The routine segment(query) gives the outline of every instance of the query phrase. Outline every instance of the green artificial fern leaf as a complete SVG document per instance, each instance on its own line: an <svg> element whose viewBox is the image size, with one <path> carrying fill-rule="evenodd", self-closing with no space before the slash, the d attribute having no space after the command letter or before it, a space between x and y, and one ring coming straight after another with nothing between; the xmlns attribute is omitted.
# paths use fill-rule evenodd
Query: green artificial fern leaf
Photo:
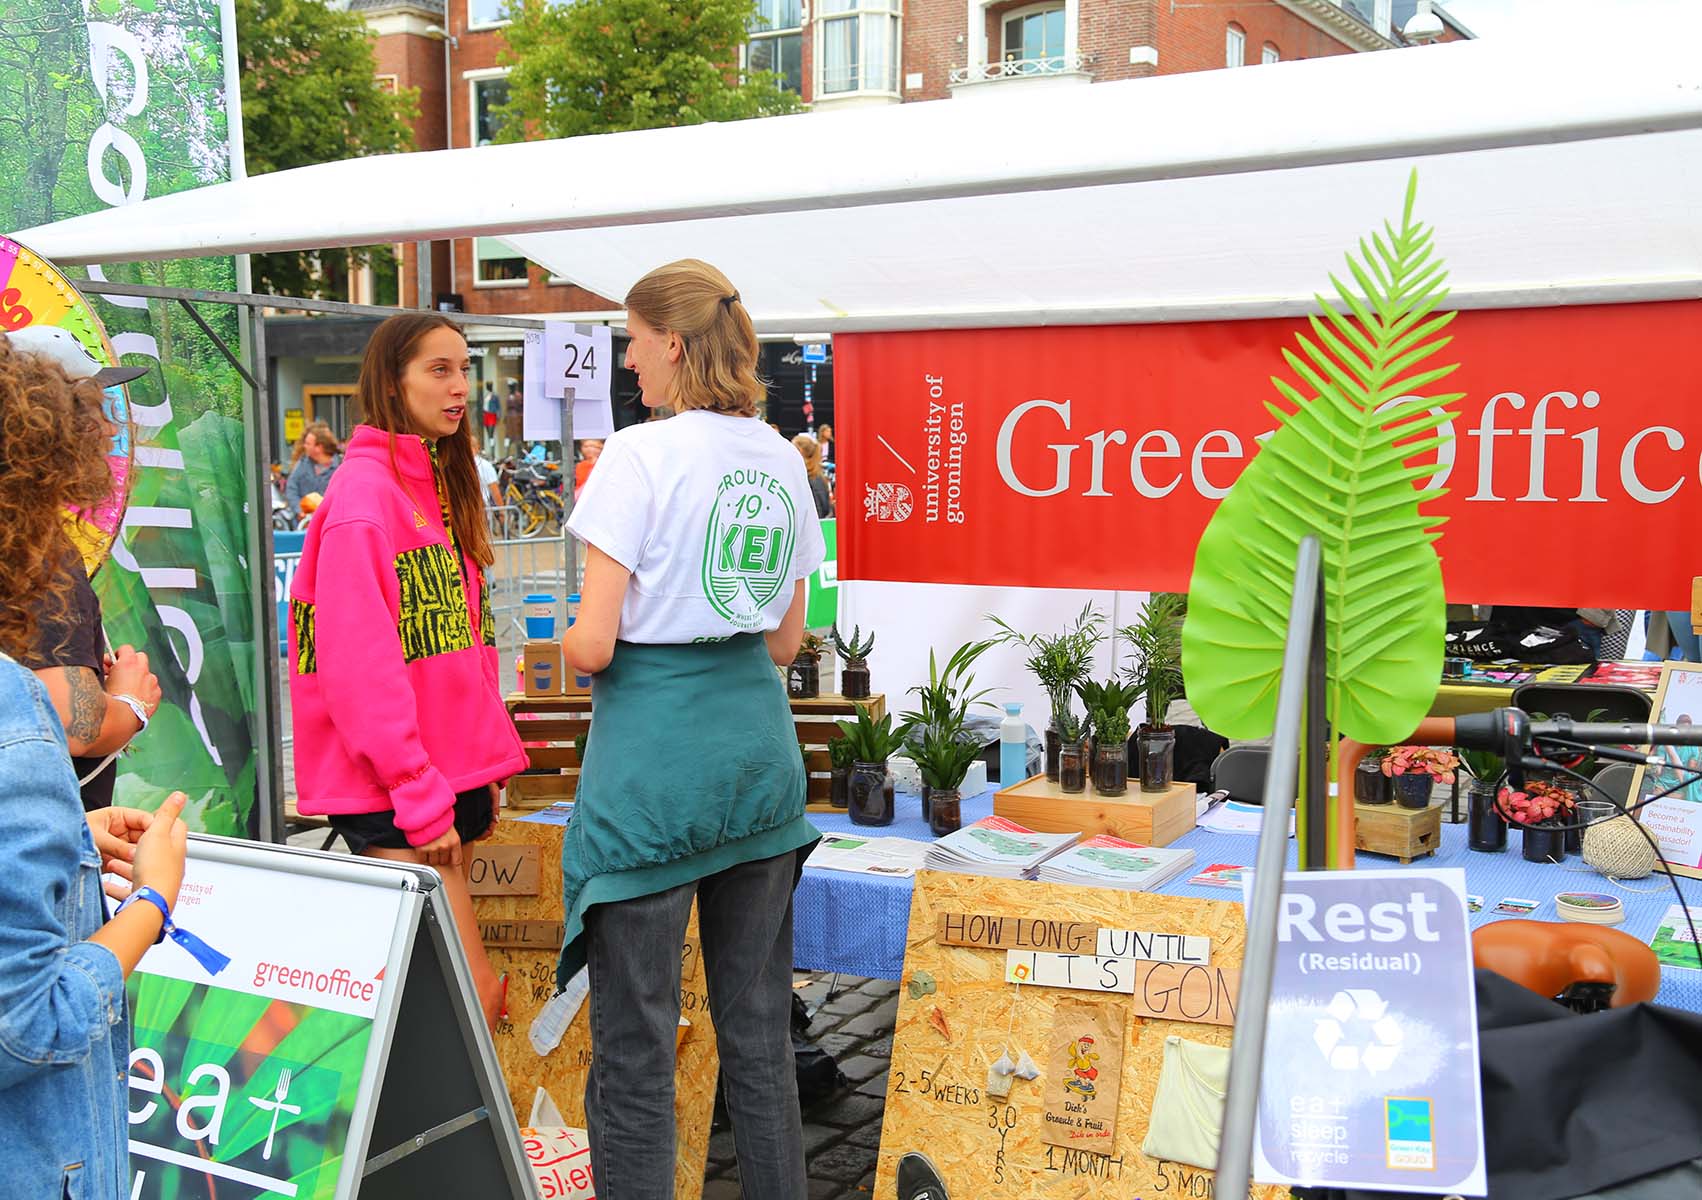
<svg viewBox="0 0 1702 1200"><path fill-rule="evenodd" d="M1236 739L1272 733L1298 543L1314 532L1322 543L1328 653L1328 712L1337 734L1381 745L1409 736L1433 702L1443 654L1444 600L1440 563L1433 545L1441 519L1420 513L1416 481L1432 473L1429 455L1445 440L1435 432L1461 394L1426 396L1423 391L1458 368L1422 365L1452 340L1438 336L1455 314L1435 312L1446 297L1446 273L1427 228L1413 220L1417 172L1409 179L1401 225L1362 241L1347 263L1356 289L1331 276L1339 304L1317 296L1322 312L1283 354L1299 383L1272 377L1283 403L1267 405L1280 424L1217 509L1198 546L1183 633L1183 664L1189 700L1208 726Z"/></svg>

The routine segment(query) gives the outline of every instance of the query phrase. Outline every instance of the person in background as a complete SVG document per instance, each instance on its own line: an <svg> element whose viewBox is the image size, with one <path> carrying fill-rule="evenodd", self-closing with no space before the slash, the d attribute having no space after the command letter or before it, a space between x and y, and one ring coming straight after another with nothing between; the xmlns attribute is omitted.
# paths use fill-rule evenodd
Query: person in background
<svg viewBox="0 0 1702 1200"><path fill-rule="evenodd" d="M304 432L300 445L301 454L291 470L285 491L285 501L293 513L301 515L301 498L310 493L325 494L334 473L343 461L336 437L325 422L314 422Z"/></svg>
<svg viewBox="0 0 1702 1200"><path fill-rule="evenodd" d="M824 467L836 464L834 436L832 425L823 424L818 427L815 436L821 448L821 457Z"/></svg>
<svg viewBox="0 0 1702 1200"><path fill-rule="evenodd" d="M593 1056L586 1088L586 1111L599 1198L650 1200L674 1195L674 1157L655 1150L675 1143L674 1084L682 941L694 898L725 1090L744 1192L764 1200L799 1200L806 1192L801 1124L790 1038L793 888L817 833L804 816L805 773L778 665L792 662L803 638L806 577L824 561L823 541L800 456L756 416L765 389L755 374L758 345L748 313L724 274L702 261L684 260L651 271L627 295L628 368L636 371L644 405L671 404L681 411L669 421L624 427L609 438L568 525L587 553L580 608L563 641L569 667L592 676L597 735L589 741L562 853L566 937L556 979L561 986L588 965ZM670 713L671 752L681 771L657 770L655 734L658 713Z"/></svg>
<svg viewBox="0 0 1702 1200"><path fill-rule="evenodd" d="M502 507L502 499L499 474L494 464L482 453L475 453L475 462L479 483L484 495L484 501L487 507Z"/></svg>
<svg viewBox="0 0 1702 1200"><path fill-rule="evenodd" d="M355 391L361 419L337 482L308 531L290 593L289 675L299 810L326 817L355 853L439 868L487 1023L495 1027L505 991L485 952L468 891L466 844L486 835L496 821L500 783L526 767L528 760L503 701L486 568L494 563L474 457L474 423L469 418L468 348L457 324L437 313L406 313L381 322L367 346Z"/></svg>
<svg viewBox="0 0 1702 1200"><path fill-rule="evenodd" d="M791 440L804 460L809 484L815 504L817 518L826 518L834 515L830 490L822 464L821 447L814 437L806 433L800 433Z"/></svg>
<svg viewBox="0 0 1702 1200"><path fill-rule="evenodd" d="M590 438L582 440L578 443L581 460L575 465L575 498L583 490L595 464L604 447L603 439Z"/></svg>
<svg viewBox="0 0 1702 1200"><path fill-rule="evenodd" d="M107 457L114 429L105 416L103 391L91 381L72 382L60 366L39 354L14 352L8 343L2 360L4 409L0 414L0 575L5 575L7 613L0 646L41 679L64 730L86 810L110 806L117 772L114 757L142 732L162 701L161 689L145 655L125 644L108 656L99 603L79 554L66 534L65 509L92 509L109 499L115 485ZM48 586L33 582L39 567L51 576Z"/></svg>
<svg viewBox="0 0 1702 1200"><path fill-rule="evenodd" d="M494 440L496 429L499 423L502 409L500 401L492 381L486 381L481 401L481 427L483 431L482 437L474 439L478 443L482 443L487 449Z"/></svg>

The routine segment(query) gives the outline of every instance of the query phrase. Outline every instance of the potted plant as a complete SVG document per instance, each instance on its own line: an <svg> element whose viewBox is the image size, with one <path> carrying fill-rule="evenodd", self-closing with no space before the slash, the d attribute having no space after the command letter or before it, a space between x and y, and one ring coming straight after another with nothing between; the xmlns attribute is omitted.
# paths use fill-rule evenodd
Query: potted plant
<svg viewBox="0 0 1702 1200"><path fill-rule="evenodd" d="M1527 861L1557 863L1567 857L1566 826L1573 823L1576 805L1576 794L1557 784L1536 780L1528 780L1523 791L1501 788L1498 798L1499 806L1510 822L1522 827L1522 855Z"/></svg>
<svg viewBox="0 0 1702 1200"><path fill-rule="evenodd" d="M853 762L852 746L846 737L838 736L829 739L828 748L831 763L830 780L830 802L834 807L843 809L848 806L849 780Z"/></svg>
<svg viewBox="0 0 1702 1200"><path fill-rule="evenodd" d="M835 623L830 634L836 652L844 663L841 673L841 694L847 699L867 699L870 695L870 675L867 659L873 648L874 634L872 630L865 640L860 637L860 626L855 626L849 640L844 639Z"/></svg>
<svg viewBox="0 0 1702 1200"><path fill-rule="evenodd" d="M974 680L969 667L995 643L990 640L962 644L952 655L943 670L939 668L935 654L930 650L930 682L909 689L918 697L918 709L901 713L899 717L919 735L937 729L954 731L954 736L968 739L966 727L969 707L976 704L993 707L984 697L995 689L985 688L971 693ZM930 817L931 789L924 778L922 786L922 809L925 820Z"/></svg>
<svg viewBox="0 0 1702 1200"><path fill-rule="evenodd" d="M805 633L796 656L787 669L787 688L789 699L813 699L820 695L820 658L825 642L818 634Z"/></svg>
<svg viewBox="0 0 1702 1200"><path fill-rule="evenodd" d="M1129 764L1130 708L1140 697L1140 691L1134 684L1111 679L1103 683L1085 682L1077 686L1077 693L1082 699L1096 742L1092 757L1090 772L1096 793L1107 796L1124 795L1127 789Z"/></svg>
<svg viewBox="0 0 1702 1200"><path fill-rule="evenodd" d="M1081 719L1072 711L1066 711L1059 719L1058 731L1060 746L1058 783L1061 791L1067 793L1080 793L1086 790L1087 769L1086 728Z"/></svg>
<svg viewBox="0 0 1702 1200"><path fill-rule="evenodd" d="M1498 852L1505 849L1507 838L1507 823L1497 802L1500 779L1505 767L1501 757L1487 750L1462 749L1456 752L1472 778L1468 788L1469 811L1468 822L1468 842L1470 849L1485 852Z"/></svg>
<svg viewBox="0 0 1702 1200"><path fill-rule="evenodd" d="M1129 642L1133 657L1124 674L1145 702L1145 720L1135 734L1142 792L1166 792L1173 779L1175 734L1166 721L1170 703L1183 694L1181 655L1182 620L1186 613L1186 598L1176 593L1156 593L1150 598L1138 620L1118 630L1119 636Z"/></svg>
<svg viewBox="0 0 1702 1200"><path fill-rule="evenodd" d="M1446 748L1403 745L1391 748L1384 757L1381 766L1382 772L1390 778L1395 799L1403 808L1422 809L1429 806L1435 782L1453 783L1459 760L1454 753Z"/></svg>
<svg viewBox="0 0 1702 1200"><path fill-rule="evenodd" d="M836 724L850 745L853 763L848 783L848 810L852 823L866 825L889 825L894 818L894 787L887 770L887 760L903 743L910 729L907 724L894 729L890 712L875 721L865 707L859 703L855 721L838 720Z"/></svg>
<svg viewBox="0 0 1702 1200"><path fill-rule="evenodd" d="M930 726L922 729L920 739L913 738L908 745L908 753L917 765L925 788L929 789L928 819L931 831L937 836L944 836L961 828L961 785L970 765L979 754L979 747L966 736L966 730L959 726Z"/></svg>
<svg viewBox="0 0 1702 1200"><path fill-rule="evenodd" d="M1021 634L994 614L987 617L1001 632L993 639L996 644L1020 644L1030 652L1025 664L1048 695L1052 722L1046 733L1046 778L1058 781L1060 756L1065 719L1071 715L1071 704L1075 686L1087 678L1094 651L1101 640L1102 615L1088 603L1070 628L1057 635Z"/></svg>
<svg viewBox="0 0 1702 1200"><path fill-rule="evenodd" d="M1364 756L1355 771L1354 786L1355 803L1379 805L1390 803L1392 799L1389 777L1382 773L1383 750L1373 750Z"/></svg>

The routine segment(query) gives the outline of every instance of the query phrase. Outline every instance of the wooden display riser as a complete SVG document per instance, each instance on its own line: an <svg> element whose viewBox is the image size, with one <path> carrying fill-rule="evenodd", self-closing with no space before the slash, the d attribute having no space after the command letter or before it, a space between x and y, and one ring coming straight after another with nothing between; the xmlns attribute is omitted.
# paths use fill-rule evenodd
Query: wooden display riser
<svg viewBox="0 0 1702 1200"><path fill-rule="evenodd" d="M589 731L592 715L591 697L584 695L530 697L514 692L505 698L511 717L517 718L516 729L527 748L532 768L548 768L549 775L518 776L510 786L509 803L517 809L537 808L574 797L580 764L572 739ZM827 805L831 793L829 741L840 734L836 721L854 719L857 705L865 706L876 721L886 713L885 696L879 693L857 701L840 696L824 694L816 698L789 700L808 777L810 811L845 811L816 805Z"/></svg>
<svg viewBox="0 0 1702 1200"><path fill-rule="evenodd" d="M1083 793L1067 793L1042 773L994 794L994 813L1038 832L1082 832L1088 836L1103 833L1148 846L1166 846L1194 829L1196 817L1196 789L1193 783L1175 782L1164 793L1143 793L1134 779L1123 796L1107 797L1094 793L1091 783Z"/></svg>
<svg viewBox="0 0 1702 1200"><path fill-rule="evenodd" d="M1423 809L1409 809L1392 802L1388 804L1355 804L1355 846L1357 851L1395 857L1405 866L1414 859L1435 854L1440 844L1441 807L1433 804Z"/></svg>
<svg viewBox="0 0 1702 1200"><path fill-rule="evenodd" d="M494 969L508 975L507 1017L499 1022L494 1035L497 1057L521 1126L527 1126L537 1087L546 1088L568 1125L585 1126L584 1093L592 1051L589 1026L589 1000L576 1016L558 1048L541 1059L530 1045L527 1032L542 1006L553 994L562 918L560 854L564 826L506 818L498 823L491 838L470 848L475 855L485 846L537 846L537 895L474 896L475 913ZM676 1072L676 1196L688 1200L701 1197L719 1065L714 1030L709 1018L705 971L701 963L695 906L682 949L681 1014L692 1023L679 1047ZM492 942L533 942L528 948Z"/></svg>

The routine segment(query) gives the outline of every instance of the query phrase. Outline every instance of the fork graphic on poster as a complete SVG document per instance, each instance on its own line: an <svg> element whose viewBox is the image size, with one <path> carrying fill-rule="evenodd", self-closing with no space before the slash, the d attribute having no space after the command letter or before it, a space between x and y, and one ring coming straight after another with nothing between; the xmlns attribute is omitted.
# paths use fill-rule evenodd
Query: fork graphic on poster
<svg viewBox="0 0 1702 1200"><path fill-rule="evenodd" d="M263 1159L269 1160L271 1154L280 1111L293 1116L301 1114L301 1106L284 1103L291 1085L292 1073L290 1069L284 1067L280 1072L274 1091L274 1098L269 1100L258 1097L250 1097L250 1102L264 1111L271 1111L272 1118L263 1153Z"/></svg>

